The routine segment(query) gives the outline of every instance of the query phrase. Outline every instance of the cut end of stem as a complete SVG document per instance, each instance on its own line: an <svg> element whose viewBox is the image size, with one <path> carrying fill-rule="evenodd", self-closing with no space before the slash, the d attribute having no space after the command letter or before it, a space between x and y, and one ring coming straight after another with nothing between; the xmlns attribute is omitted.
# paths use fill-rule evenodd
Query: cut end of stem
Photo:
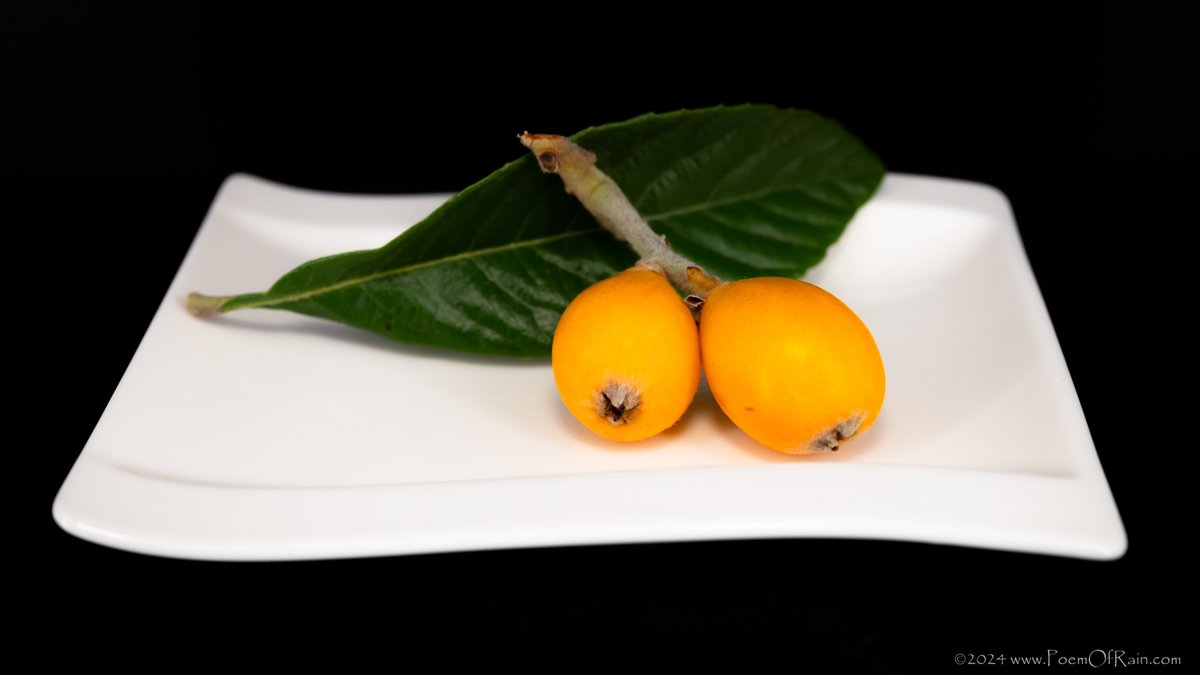
<svg viewBox="0 0 1200 675"><path fill-rule="evenodd" d="M537 159L541 170L546 173L560 173L564 168L578 171L595 164L596 155L577 145L564 136L553 134L532 134L526 131L517 136L522 144L532 152Z"/></svg>
<svg viewBox="0 0 1200 675"><path fill-rule="evenodd" d="M233 297L231 296L210 296L193 292L188 294L187 299L187 311L194 316L201 318L209 318L219 314L223 311L222 306Z"/></svg>

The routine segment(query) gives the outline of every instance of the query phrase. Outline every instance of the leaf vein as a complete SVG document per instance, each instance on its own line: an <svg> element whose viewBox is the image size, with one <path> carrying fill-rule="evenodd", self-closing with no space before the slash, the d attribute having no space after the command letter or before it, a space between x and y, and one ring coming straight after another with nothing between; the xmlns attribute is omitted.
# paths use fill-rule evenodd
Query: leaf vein
<svg viewBox="0 0 1200 675"><path fill-rule="evenodd" d="M272 297L242 305L241 308L265 307L290 302L295 302L387 277L400 275L446 263L470 259L502 252L519 250L523 248L535 248L545 244L588 234L601 228L597 227L590 230L582 230L557 234L530 240L470 251L441 257L342 281L313 289Z"/></svg>

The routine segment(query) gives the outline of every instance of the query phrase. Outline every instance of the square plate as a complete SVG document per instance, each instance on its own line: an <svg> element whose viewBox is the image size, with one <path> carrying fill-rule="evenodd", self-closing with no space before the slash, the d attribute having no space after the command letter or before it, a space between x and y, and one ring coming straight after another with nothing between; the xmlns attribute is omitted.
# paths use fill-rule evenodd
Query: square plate
<svg viewBox="0 0 1200 675"><path fill-rule="evenodd" d="M188 291L223 294L263 289L296 264L331 253L379 246L433 210L446 196L348 196L304 191L237 174L226 180L122 381L53 504L59 526L79 537L122 549L185 558L239 560L330 558L532 546L741 538L836 537L912 540L1103 559L1119 558L1126 549L1125 533L1005 196L991 187L958 181L891 174L809 278L842 298L866 321L880 345L888 375L887 399L877 425L836 454L796 458L760 447L727 421L704 386L683 422L655 439L631 446L594 438L559 403L548 363L512 361L403 346L355 329L282 312L249 310L202 322L184 310Z"/></svg>

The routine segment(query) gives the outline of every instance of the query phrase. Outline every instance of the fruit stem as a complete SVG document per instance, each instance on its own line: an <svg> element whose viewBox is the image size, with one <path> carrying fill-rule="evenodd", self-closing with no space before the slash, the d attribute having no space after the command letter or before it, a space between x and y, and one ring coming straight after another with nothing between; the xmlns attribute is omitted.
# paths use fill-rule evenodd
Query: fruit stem
<svg viewBox="0 0 1200 675"><path fill-rule="evenodd" d="M664 274L676 287L690 295L703 298L720 283L719 279L709 274L693 262L675 252L665 237L654 232L629 201L615 181L596 166L596 155L562 136L549 134L531 134L526 132L517 136L522 143L533 152L543 172L558 174L565 184L567 192L575 196L603 227L619 239L627 242L640 258L639 265Z"/></svg>

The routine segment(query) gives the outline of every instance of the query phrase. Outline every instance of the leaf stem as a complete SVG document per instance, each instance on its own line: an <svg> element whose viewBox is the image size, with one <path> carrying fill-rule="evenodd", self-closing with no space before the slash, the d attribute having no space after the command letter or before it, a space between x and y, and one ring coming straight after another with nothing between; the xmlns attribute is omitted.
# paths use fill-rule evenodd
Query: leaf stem
<svg viewBox="0 0 1200 675"><path fill-rule="evenodd" d="M236 296L210 296L194 292L188 294L187 299L187 311L194 316L201 318L207 318L215 316L223 311L223 305Z"/></svg>
<svg viewBox="0 0 1200 675"><path fill-rule="evenodd" d="M596 155L562 136L549 134L531 134L526 132L518 136L522 143L533 152L543 172L557 174L564 182L567 192L575 196L603 227L619 239L627 242L640 258L639 264L664 274L674 285L686 293L701 299L720 283L719 279L709 274L693 262L675 252L665 237L654 232L629 201L615 181L596 166Z"/></svg>

